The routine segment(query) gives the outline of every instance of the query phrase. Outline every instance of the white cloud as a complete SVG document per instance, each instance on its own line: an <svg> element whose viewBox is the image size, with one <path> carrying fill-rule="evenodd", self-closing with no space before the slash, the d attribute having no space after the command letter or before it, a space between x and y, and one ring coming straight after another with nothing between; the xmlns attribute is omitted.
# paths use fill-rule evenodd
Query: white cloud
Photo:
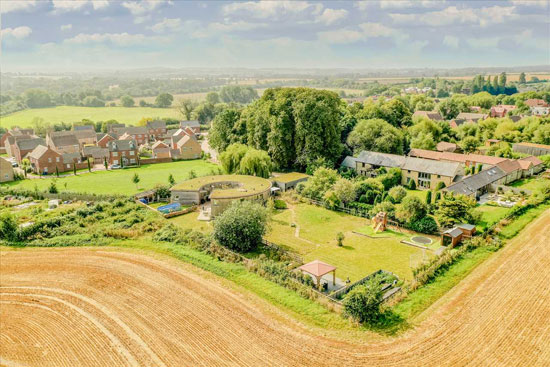
<svg viewBox="0 0 550 367"><path fill-rule="evenodd" d="M347 17L348 13L348 11L344 9L334 9L326 8L321 14L316 17L316 22L322 23L326 25L330 25L339 21Z"/></svg>
<svg viewBox="0 0 550 367"><path fill-rule="evenodd" d="M454 48L458 48L459 44L459 40L458 37L447 35L446 35L443 40L443 44L449 47Z"/></svg>
<svg viewBox="0 0 550 367"><path fill-rule="evenodd" d="M126 8L135 16L141 16L145 15L149 13L157 8L165 2L165 0L146 0L142 1L126 1L122 3L122 6Z"/></svg>
<svg viewBox="0 0 550 367"><path fill-rule="evenodd" d="M60 26L60 30L64 31L67 30L71 30L72 28L72 24L65 24L67 25L62 25Z"/></svg>
<svg viewBox="0 0 550 367"><path fill-rule="evenodd" d="M36 1L34 0L29 0L27 1L0 1L0 13L6 13L16 11L24 10L28 10L31 8L36 6Z"/></svg>
<svg viewBox="0 0 550 367"><path fill-rule="evenodd" d="M181 28L181 19L179 18L165 18L160 22L148 28L152 30L153 32L158 33L162 33L166 31L173 31L177 30Z"/></svg>
<svg viewBox="0 0 550 367"><path fill-rule="evenodd" d="M451 6L439 11L428 12L421 14L405 14L391 13L389 14L395 23L406 25L417 24L419 23L431 26L444 26L454 24L478 24L484 27L491 24L498 24L519 17L515 12L515 7L498 6L486 7L478 9L468 8L458 8L455 6Z"/></svg>
<svg viewBox="0 0 550 367"><path fill-rule="evenodd" d="M382 9L406 9L414 7L431 8L440 6L446 2L446 0L421 0L423 1L415 0L384 0L380 1L356 1L353 6L357 8L361 11L365 11L369 7L373 7L378 6Z"/></svg>
<svg viewBox="0 0 550 367"><path fill-rule="evenodd" d="M297 14L309 9L312 9L315 13L319 13L323 9L323 4L311 4L306 1L289 1L285 0L281 1L270 1L265 0L257 2L239 2L228 4L223 6L223 12L227 15L240 15L244 13L248 14L253 17L261 19L272 18L290 14Z"/></svg>
<svg viewBox="0 0 550 367"><path fill-rule="evenodd" d="M478 38L471 38L466 40L467 44L471 47L477 49L481 49L486 50L491 49L491 50L495 49L498 45L500 38L498 37L482 37Z"/></svg>
<svg viewBox="0 0 550 367"><path fill-rule="evenodd" d="M94 9L96 10L105 8L109 6L110 4L108 0L92 0L92 4Z"/></svg>
<svg viewBox="0 0 550 367"><path fill-rule="evenodd" d="M205 25L199 21L194 20L184 21L182 28L189 37L201 39L202 38L219 37L228 33L235 32L249 31L254 29L267 27L265 23L253 23L242 21L219 23L221 22L215 22Z"/></svg>
<svg viewBox="0 0 550 367"><path fill-rule="evenodd" d="M87 34L81 33L73 37L64 40L65 43L74 44L78 44L111 43L118 46L124 46L139 45L149 41L160 40L160 37L148 37L142 34L129 34L125 32L123 33L101 33Z"/></svg>
<svg viewBox="0 0 550 367"><path fill-rule="evenodd" d="M79 10L84 7L88 4L92 4L93 9L96 10L104 9L110 5L110 2L107 0L52 0L52 3L56 11L65 12L75 11Z"/></svg>
<svg viewBox="0 0 550 367"><path fill-rule="evenodd" d="M330 31L320 32L318 37L322 40L331 43L352 43L370 38L385 37L391 37L397 40L402 40L408 38L408 36L394 29L388 27L380 23L365 23L359 24L359 30L346 28Z"/></svg>
<svg viewBox="0 0 550 367"><path fill-rule="evenodd" d="M24 26L19 26L21 27L11 28L6 28L1 30L0 33L1 37L12 37L18 39L22 39L27 37L32 33L32 29L30 27Z"/></svg>
<svg viewBox="0 0 550 367"><path fill-rule="evenodd" d="M544 8L549 8L550 4L548 0L510 0L510 3L514 5L527 6L539 7Z"/></svg>

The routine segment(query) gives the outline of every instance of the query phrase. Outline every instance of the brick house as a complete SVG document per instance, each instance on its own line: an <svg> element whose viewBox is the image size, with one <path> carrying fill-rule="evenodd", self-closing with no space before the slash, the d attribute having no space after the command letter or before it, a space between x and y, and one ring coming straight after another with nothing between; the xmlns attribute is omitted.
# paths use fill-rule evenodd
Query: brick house
<svg viewBox="0 0 550 367"><path fill-rule="evenodd" d="M78 129L80 130L75 130L73 131L78 141L80 146L80 151L86 145L96 145L97 143L97 134L95 130L87 129Z"/></svg>
<svg viewBox="0 0 550 367"><path fill-rule="evenodd" d="M149 142L149 137L147 128L143 126L133 127L118 128L114 128L114 132L119 136L119 140L134 140L139 145L145 144Z"/></svg>
<svg viewBox="0 0 550 367"><path fill-rule="evenodd" d="M90 159L93 164L103 164L106 158L108 160L110 155L108 149L106 148L101 147L97 146L84 146L83 149L82 153L85 158Z"/></svg>
<svg viewBox="0 0 550 367"><path fill-rule="evenodd" d="M153 158L169 158L171 157L170 146L163 142L159 140L159 141L155 142L152 147L152 154Z"/></svg>
<svg viewBox="0 0 550 367"><path fill-rule="evenodd" d="M76 153L80 151L80 144L78 139L73 131L58 131L56 132L51 132L47 134L46 139L47 146L53 149L62 154L65 153Z"/></svg>
<svg viewBox="0 0 550 367"><path fill-rule="evenodd" d="M200 158L202 150L200 143L192 136L184 135L176 142L175 148L179 152L178 157L180 159L196 159Z"/></svg>
<svg viewBox="0 0 550 367"><path fill-rule="evenodd" d="M191 120L187 121L181 121L180 124L180 128L182 129L189 128L195 135L200 134L200 124L198 120Z"/></svg>
<svg viewBox="0 0 550 367"><path fill-rule="evenodd" d="M166 135L167 131L166 126L166 122L161 120L157 120L155 121L148 121L146 126L148 133L149 137L149 141L155 141L160 139Z"/></svg>
<svg viewBox="0 0 550 367"><path fill-rule="evenodd" d="M120 166L134 165L138 164L138 146L135 140L113 140L108 143L107 147L109 151L109 164L112 165L122 165Z"/></svg>
<svg viewBox="0 0 550 367"><path fill-rule="evenodd" d="M10 137L7 142L11 142L13 138L13 144L10 144L10 155L15 158L19 164L25 156L29 153L33 151L37 146L42 145L47 145L43 138L32 138L28 139L27 137L21 139L21 137Z"/></svg>
<svg viewBox="0 0 550 367"><path fill-rule="evenodd" d="M63 164L63 160L62 155L53 149L47 146L43 145L38 145L28 156L29 160L33 171L38 174L56 174L56 167L59 173L65 171Z"/></svg>
<svg viewBox="0 0 550 367"><path fill-rule="evenodd" d="M506 117L506 116L508 112L516 109L517 107L514 105L499 105L491 107L490 114L491 117L501 118Z"/></svg>
<svg viewBox="0 0 550 367"><path fill-rule="evenodd" d="M21 129L17 127L12 128L14 129L9 130L0 137L0 153L7 153L7 149L6 144L9 137L19 137L24 139L37 138L37 137L34 133L33 129Z"/></svg>
<svg viewBox="0 0 550 367"><path fill-rule="evenodd" d="M435 111L415 111L413 115L412 114L412 118L419 117L423 117L427 118L431 120L438 121L443 121L443 119L439 112Z"/></svg>
<svg viewBox="0 0 550 367"><path fill-rule="evenodd" d="M111 141L117 140L116 139L113 135L113 134L98 133L96 136L97 136L97 146L101 147L102 148L107 148L108 143Z"/></svg>

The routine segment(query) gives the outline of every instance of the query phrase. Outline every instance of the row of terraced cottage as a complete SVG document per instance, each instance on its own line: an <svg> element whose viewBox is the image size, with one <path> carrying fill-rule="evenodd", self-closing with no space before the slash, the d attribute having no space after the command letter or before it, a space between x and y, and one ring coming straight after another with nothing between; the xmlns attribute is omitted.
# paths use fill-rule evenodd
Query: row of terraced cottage
<svg viewBox="0 0 550 367"><path fill-rule="evenodd" d="M356 157L347 156L341 165L355 170L358 174L368 176L375 176L378 168L400 168L402 175L402 185L410 186L412 180L418 189L434 189L443 186L445 191L466 195L478 199L485 193L494 192L499 185L506 185L524 177L528 177L542 172L545 168L543 162L535 156L529 156L518 160L475 154L464 154L417 149L411 149L409 156L405 156L367 151L363 151ZM465 174L475 170L475 174Z"/></svg>
<svg viewBox="0 0 550 367"><path fill-rule="evenodd" d="M153 155L148 159L141 162L153 163L166 162L174 160L195 159L200 158L202 150L200 144L197 139L200 133L200 126L198 121L181 121L178 129L167 129L165 121L149 121L146 126L138 127L121 124L111 124L107 133L97 133L91 125L74 126L71 131L56 131L48 132L45 138L35 135L33 129L21 129L17 127L7 131L0 139L0 144L13 162L21 163L23 159L28 158L33 171L38 174L50 174L88 167L88 160L91 165L122 166L131 166L140 164L140 147L148 147Z"/></svg>

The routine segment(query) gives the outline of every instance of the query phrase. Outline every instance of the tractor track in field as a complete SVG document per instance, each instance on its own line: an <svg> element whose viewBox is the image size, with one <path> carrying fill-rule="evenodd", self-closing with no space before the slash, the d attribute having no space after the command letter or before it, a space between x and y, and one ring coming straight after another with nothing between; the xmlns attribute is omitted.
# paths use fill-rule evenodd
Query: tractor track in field
<svg viewBox="0 0 550 367"><path fill-rule="evenodd" d="M342 341L320 335L285 318L275 318L263 309L260 302L253 302L211 277L204 277L190 267L132 252L88 248L1 250L0 258L0 365L65 366L363 366L550 366L550 211L546 211L501 250L475 269L468 277L430 308L429 315L414 329L399 337L364 343Z"/></svg>

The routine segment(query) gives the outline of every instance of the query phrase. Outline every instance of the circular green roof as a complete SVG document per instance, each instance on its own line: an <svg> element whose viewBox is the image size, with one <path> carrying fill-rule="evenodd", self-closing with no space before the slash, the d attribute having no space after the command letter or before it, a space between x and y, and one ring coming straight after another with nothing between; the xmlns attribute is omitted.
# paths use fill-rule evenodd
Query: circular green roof
<svg viewBox="0 0 550 367"><path fill-rule="evenodd" d="M259 177L244 175L214 175L212 176L208 176L200 177L188 180L175 185L169 190L174 191L201 191L202 188L211 184L235 184L235 187L227 188L214 188L210 195L212 199L245 197L263 193L271 188L272 184L269 180Z"/></svg>

